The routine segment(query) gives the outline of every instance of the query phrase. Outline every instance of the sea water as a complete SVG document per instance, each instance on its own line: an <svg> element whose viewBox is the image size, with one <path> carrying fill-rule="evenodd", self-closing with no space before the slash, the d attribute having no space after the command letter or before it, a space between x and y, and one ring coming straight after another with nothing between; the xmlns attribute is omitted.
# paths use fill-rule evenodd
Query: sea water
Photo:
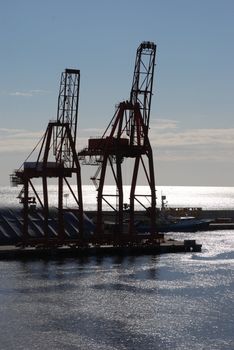
<svg viewBox="0 0 234 350"><path fill-rule="evenodd" d="M149 350L160 349L190 349L227 350L234 349L234 284L234 230L191 233L174 233L172 238L185 239L195 239L203 245L201 253L172 254L132 257L107 257L89 257L77 259L24 261L0 261L0 349L20 349L24 350L39 349L69 350L76 349L106 350L139 349ZM204 207L208 209L233 209L234 192L232 188L220 188L162 187L161 190L172 206ZM12 203L13 192L1 188L1 193L5 203ZM97 195L94 190L87 198ZM86 206L92 210L92 201Z"/></svg>
<svg viewBox="0 0 234 350"><path fill-rule="evenodd" d="M183 186L156 186L157 206L161 207L161 197L166 195L167 205L170 207L200 207L204 209L234 209L234 187L217 187ZM0 206L9 205L19 205L19 201L17 197L20 191L20 187L16 187L0 186ZM85 211L96 210L96 204L97 192L94 186L89 186L87 185L82 187L83 199ZM138 186L136 189L136 195L139 195L141 201L146 207L150 205L149 198L149 192L148 187L142 186ZM57 186L53 185L49 185L49 200L51 205L57 205L58 194L57 191ZM70 191L65 189L64 192L64 206L75 206L76 203ZM115 204L116 186L106 186L104 189L104 194L113 195L113 198L107 197L111 204ZM129 203L130 186L124 186L124 202ZM40 196L42 196L42 186L35 186ZM104 210L110 209L107 204L104 203ZM143 209L140 205L136 203L136 209ZM73 185L73 191L76 192L76 187Z"/></svg>

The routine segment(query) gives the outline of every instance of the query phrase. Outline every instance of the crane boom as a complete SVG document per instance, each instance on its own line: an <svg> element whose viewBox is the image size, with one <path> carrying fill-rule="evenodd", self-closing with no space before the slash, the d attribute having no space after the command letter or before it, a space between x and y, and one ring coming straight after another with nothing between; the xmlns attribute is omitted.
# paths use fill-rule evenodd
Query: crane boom
<svg viewBox="0 0 234 350"><path fill-rule="evenodd" d="M66 69L61 75L60 87L58 99L57 118L58 125L54 134L54 143L53 141L54 149L53 147L54 154L58 163L68 164L70 167L73 161L70 148L65 136L65 130L63 126L66 122L70 130L72 138L75 143L76 139L77 126L78 114L79 92L80 82L80 70L72 69Z"/></svg>
<svg viewBox="0 0 234 350"><path fill-rule="evenodd" d="M132 86L130 96L130 102L134 105L138 102L140 108L144 123L148 132L149 125L150 113L152 93L154 73L155 60L156 54L156 45L152 42L146 41L141 43L137 50L136 55L135 65Z"/></svg>

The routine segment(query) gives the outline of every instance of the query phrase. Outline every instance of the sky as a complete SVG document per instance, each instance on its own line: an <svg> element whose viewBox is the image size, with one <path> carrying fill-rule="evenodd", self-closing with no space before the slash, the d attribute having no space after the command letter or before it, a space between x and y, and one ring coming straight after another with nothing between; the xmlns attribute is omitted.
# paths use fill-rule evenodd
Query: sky
<svg viewBox="0 0 234 350"><path fill-rule="evenodd" d="M114 114L116 104L129 98L132 80L136 50L142 41L154 41L157 46L157 51L150 124L150 139L154 154L156 185L223 186L234 186L234 180L234 33L234 0L85 0L20 0L0 1L0 45L1 49L0 62L0 185L9 185L9 174L22 164L46 129L49 120L56 118L58 92L61 72L66 68L80 69L81 75L78 132L78 149L83 148L90 136L100 136ZM84 183L91 184L84 175ZM88 170L82 168L85 175Z"/></svg>

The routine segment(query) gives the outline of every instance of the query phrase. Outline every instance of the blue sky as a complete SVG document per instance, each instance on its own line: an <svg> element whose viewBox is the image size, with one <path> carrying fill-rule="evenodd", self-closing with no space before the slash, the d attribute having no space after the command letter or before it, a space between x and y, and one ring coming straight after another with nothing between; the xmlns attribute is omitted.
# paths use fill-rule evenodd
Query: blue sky
<svg viewBox="0 0 234 350"><path fill-rule="evenodd" d="M0 185L9 184L8 174L23 162L45 129L49 120L55 118L60 75L65 68L77 68L81 70L80 104L79 115L79 147L84 146L89 136L100 135L113 115L115 104L129 97L135 58L136 49L142 40L153 41L157 44L157 58L152 105L150 134L155 156L156 184L161 185L199 185L232 186L234 182L234 65L234 0L122 0L116 1L42 0L0 1L0 43L1 47L0 64L0 156L1 166Z"/></svg>

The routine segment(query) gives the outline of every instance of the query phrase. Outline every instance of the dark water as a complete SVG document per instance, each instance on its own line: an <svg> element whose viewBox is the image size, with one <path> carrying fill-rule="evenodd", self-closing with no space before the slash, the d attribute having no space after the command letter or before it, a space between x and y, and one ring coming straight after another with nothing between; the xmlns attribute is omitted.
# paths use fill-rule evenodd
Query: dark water
<svg viewBox="0 0 234 350"><path fill-rule="evenodd" d="M105 350L138 349L208 349L217 350L234 349L234 321L233 317L234 277L234 231L217 231L210 233L206 232L191 235L204 245L202 253L175 254L156 256L130 257L112 257L76 259L69 259L61 261L20 261L0 262L0 349L41 349L101 349ZM176 236L184 239L189 235L180 233Z"/></svg>

